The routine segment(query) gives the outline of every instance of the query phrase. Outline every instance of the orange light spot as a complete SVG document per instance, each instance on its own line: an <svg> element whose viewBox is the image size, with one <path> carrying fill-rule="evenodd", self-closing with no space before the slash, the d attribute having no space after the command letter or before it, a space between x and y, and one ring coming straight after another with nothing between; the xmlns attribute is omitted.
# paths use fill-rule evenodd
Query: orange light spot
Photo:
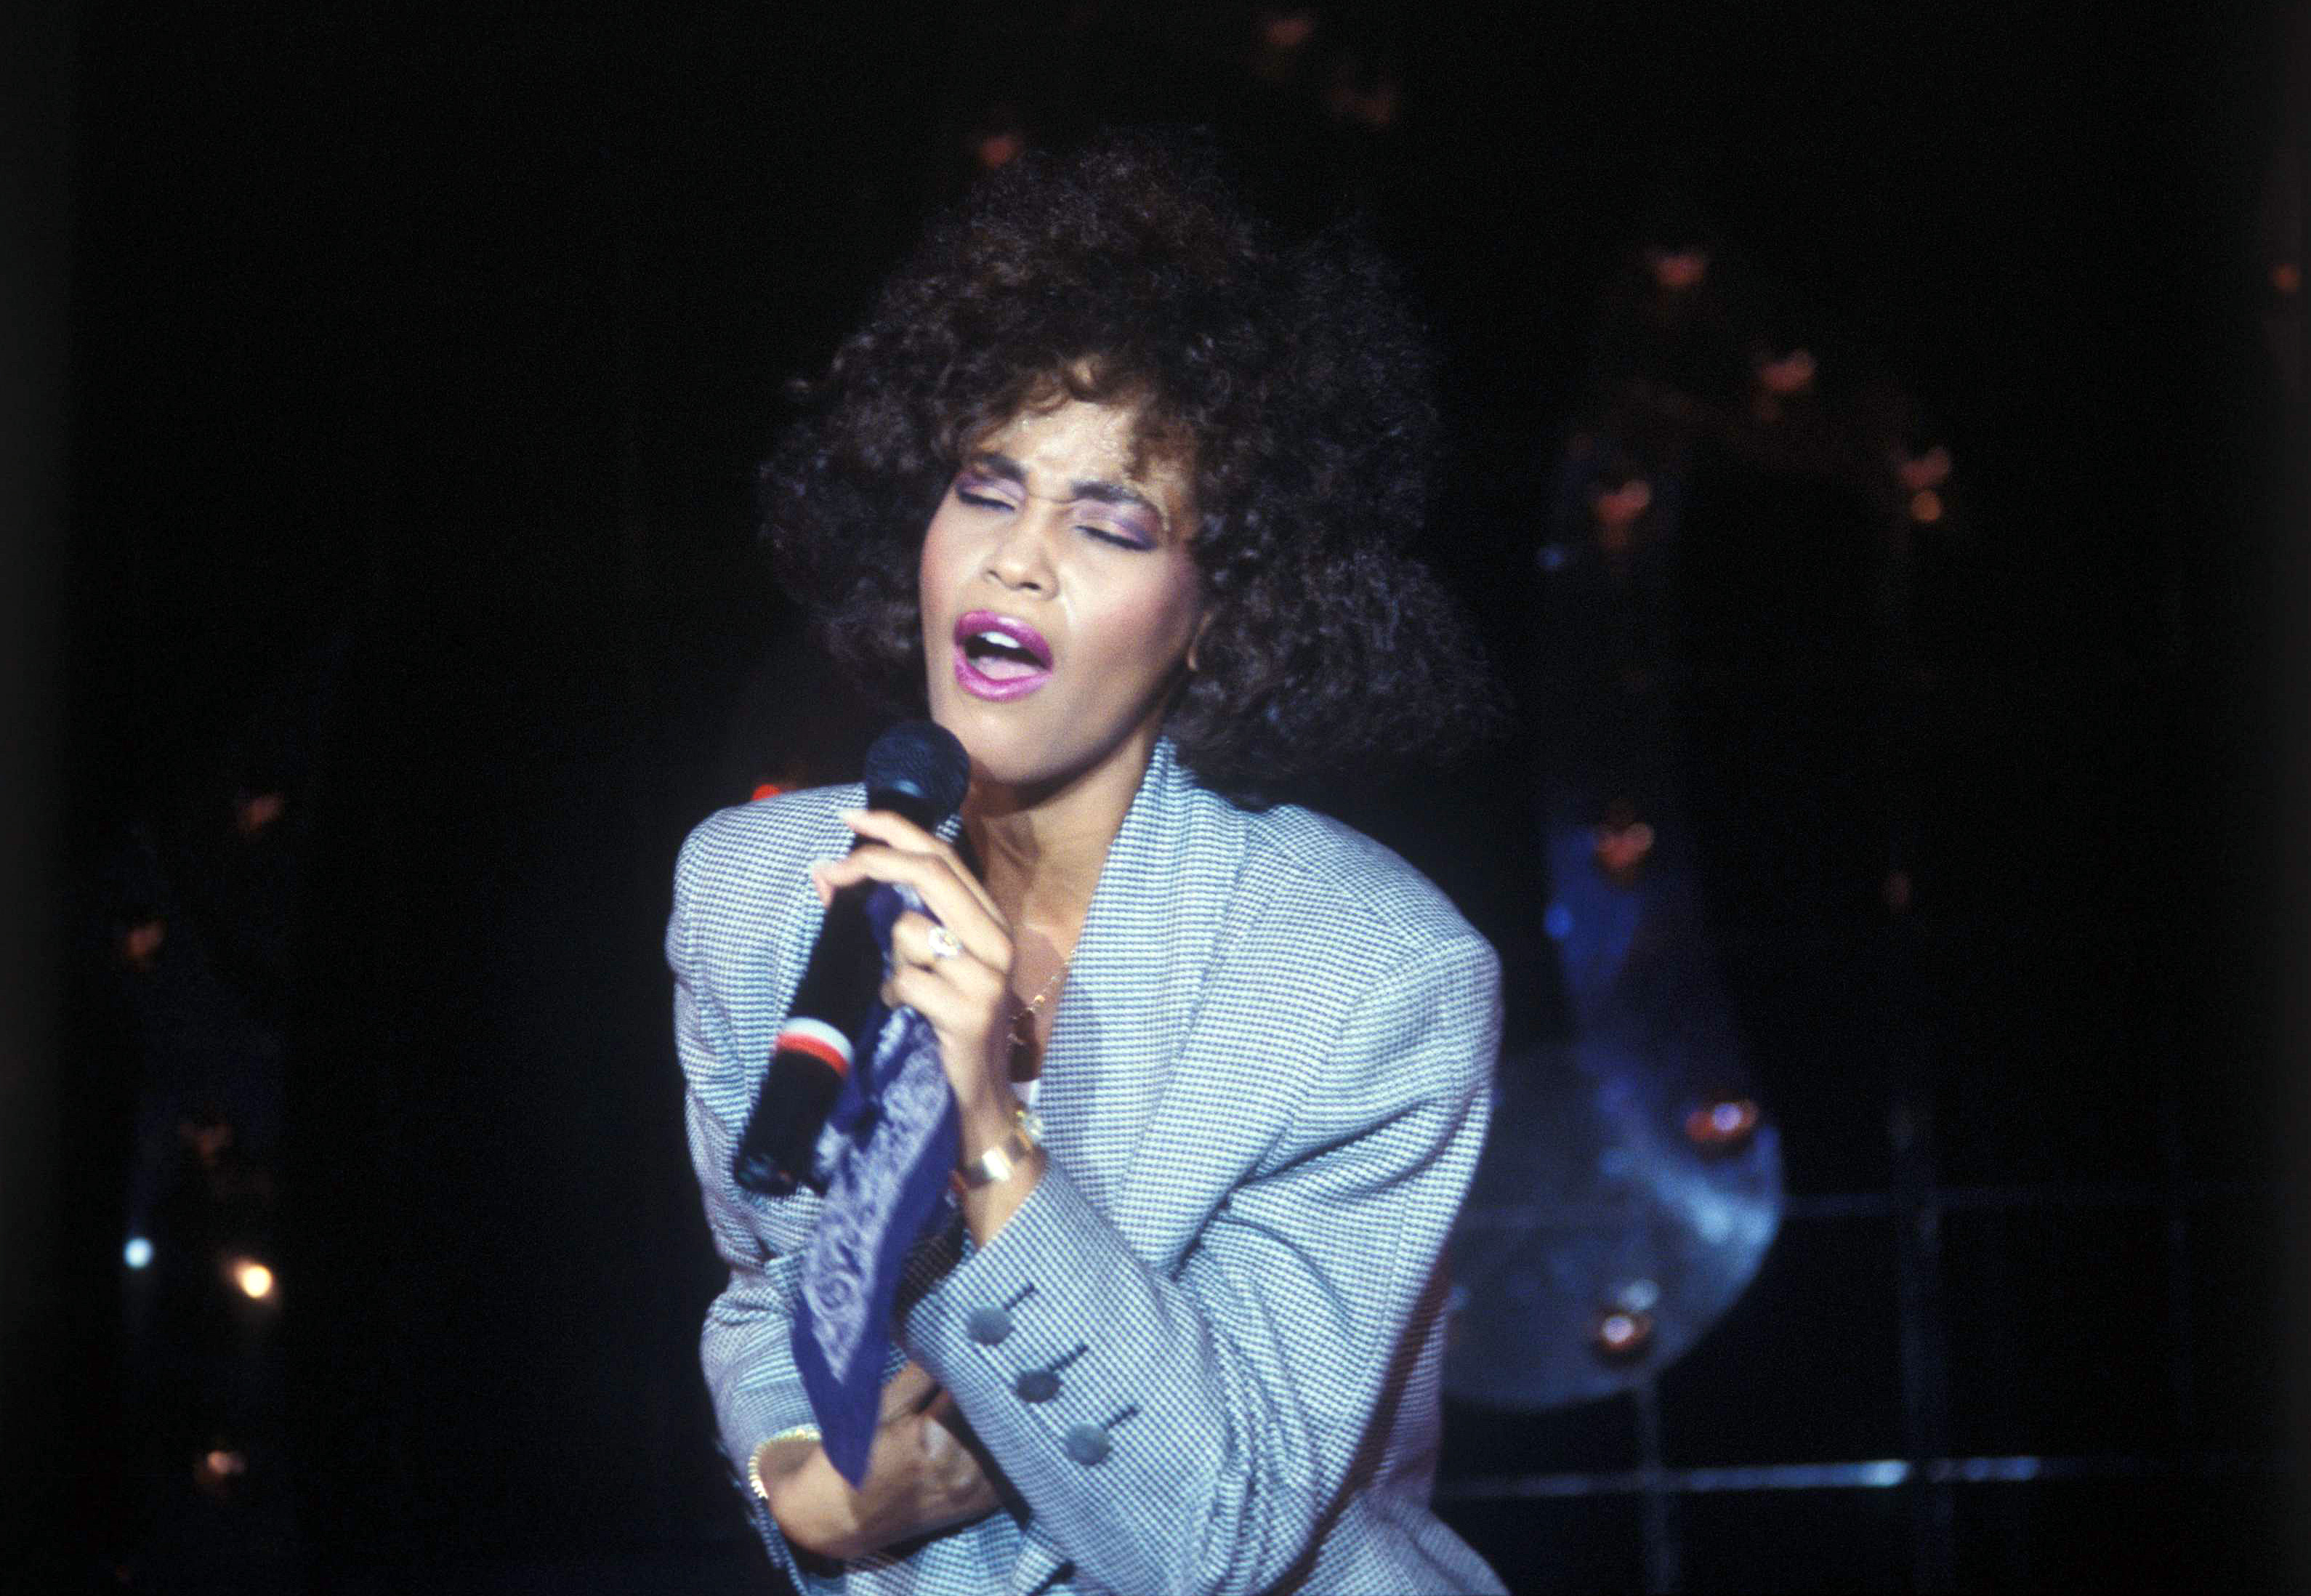
<svg viewBox="0 0 2311 1596"><path fill-rule="evenodd" d="M1260 28L1262 39L1269 48L1281 51L1297 50L1307 43L1314 30L1316 18L1306 10L1269 13L1261 19Z"/></svg>
<svg viewBox="0 0 2311 1596"><path fill-rule="evenodd" d="M1689 1111L1683 1124L1686 1137L1696 1148L1705 1152L1732 1151L1744 1145L1755 1131L1762 1118L1759 1103L1749 1097L1730 1096L1714 1098Z"/></svg>
<svg viewBox="0 0 2311 1596"><path fill-rule="evenodd" d="M164 921L156 917L130 928L122 937L120 946L123 958L131 966L141 971L150 969L166 938L166 926Z"/></svg>
<svg viewBox="0 0 2311 1596"><path fill-rule="evenodd" d="M1650 853L1656 841L1653 830L1647 823L1637 821L1624 824L1600 824L1592 831L1592 850L1600 868L1611 879L1626 883Z"/></svg>
<svg viewBox="0 0 2311 1596"><path fill-rule="evenodd" d="M1810 387L1817 374L1817 362L1807 349L1798 348L1779 358L1761 362L1757 369L1759 379L1766 390L1774 395L1786 397L1803 392Z"/></svg>
<svg viewBox="0 0 2311 1596"><path fill-rule="evenodd" d="M1599 1354L1608 1359L1630 1357L1643 1351L1653 1339L1655 1327L1650 1313L1617 1309L1601 1314L1592 1332L1592 1346Z"/></svg>
<svg viewBox="0 0 2311 1596"><path fill-rule="evenodd" d="M1693 249L1648 252L1652 271L1657 286L1667 292L1680 292L1697 287L1705 277L1709 258L1707 252Z"/></svg>
<svg viewBox="0 0 2311 1596"><path fill-rule="evenodd" d="M1923 489L1914 494L1909 501L1909 512L1913 519L1923 524L1931 524L1939 520L1945 510L1941 497L1932 489Z"/></svg>
<svg viewBox="0 0 2311 1596"><path fill-rule="evenodd" d="M2297 263L2290 261L2274 263L2271 270L2270 278L2273 289L2281 295L2293 296L2300 290L2300 269Z"/></svg>
<svg viewBox="0 0 2311 1596"><path fill-rule="evenodd" d="M1897 473L1903 485L1913 492L1939 486L1949 477L1952 465L1951 458L1946 447L1937 445L1919 457L1897 458Z"/></svg>
<svg viewBox="0 0 2311 1596"><path fill-rule="evenodd" d="M749 800L758 802L784 793L791 789L787 785L773 781L767 781L758 784L753 790Z"/></svg>
<svg viewBox="0 0 2311 1596"><path fill-rule="evenodd" d="M246 1455L234 1449L219 1446L197 1455L194 1461L192 1474L195 1486L205 1494L220 1500L226 1500L233 1482L248 1472Z"/></svg>
<svg viewBox="0 0 2311 1596"><path fill-rule="evenodd" d="M242 799L236 807L236 828L245 836L252 836L263 831L279 818L285 806L284 796L278 792L268 792Z"/></svg>
<svg viewBox="0 0 2311 1596"><path fill-rule="evenodd" d="M258 1261L249 1259L236 1259L228 1267L228 1273L233 1283L244 1295L253 1300L266 1300L272 1295L275 1288L275 1278L269 1268Z"/></svg>
<svg viewBox="0 0 2311 1596"><path fill-rule="evenodd" d="M1592 494L1591 503L1596 518L1608 528L1626 528L1649 508L1652 498L1650 484L1643 478L1632 478L1618 488L1609 492L1600 491Z"/></svg>

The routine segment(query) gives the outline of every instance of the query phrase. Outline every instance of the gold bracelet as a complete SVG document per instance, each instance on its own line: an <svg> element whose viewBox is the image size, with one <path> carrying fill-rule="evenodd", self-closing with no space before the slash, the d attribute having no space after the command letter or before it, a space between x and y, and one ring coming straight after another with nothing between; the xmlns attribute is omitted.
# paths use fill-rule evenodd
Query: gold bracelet
<svg viewBox="0 0 2311 1596"><path fill-rule="evenodd" d="M776 1444L789 1440L807 1439L815 1443L822 1440L822 1432L816 1425L804 1424L781 1431L758 1444L750 1458L747 1473L750 1488L756 1496L767 1504L769 1500L769 1493L762 1473L763 1453Z"/></svg>
<svg viewBox="0 0 2311 1596"><path fill-rule="evenodd" d="M1024 1104L1016 1111L1013 1129L1003 1144L990 1149L954 1173L953 1184L958 1195L1003 1182L1022 1166L1042 1143L1042 1124L1039 1117Z"/></svg>

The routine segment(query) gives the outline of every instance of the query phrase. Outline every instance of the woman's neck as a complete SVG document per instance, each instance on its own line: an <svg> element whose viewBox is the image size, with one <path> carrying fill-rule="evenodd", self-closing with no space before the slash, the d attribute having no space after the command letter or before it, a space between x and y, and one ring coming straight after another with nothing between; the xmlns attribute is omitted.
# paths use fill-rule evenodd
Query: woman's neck
<svg viewBox="0 0 2311 1596"><path fill-rule="evenodd" d="M1145 760L1052 791L1033 794L974 783L964 805L963 822L988 891L1015 928L1054 946L1065 956L1080 929L1111 847L1145 774Z"/></svg>

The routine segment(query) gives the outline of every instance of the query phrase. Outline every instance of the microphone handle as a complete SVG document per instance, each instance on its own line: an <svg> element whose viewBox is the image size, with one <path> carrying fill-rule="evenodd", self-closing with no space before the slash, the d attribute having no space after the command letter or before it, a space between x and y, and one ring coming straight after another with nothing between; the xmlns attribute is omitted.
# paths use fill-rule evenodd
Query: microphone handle
<svg viewBox="0 0 2311 1596"><path fill-rule="evenodd" d="M788 1017L774 1042L771 1062L733 1161L733 1177L740 1188L769 1198L789 1196L804 1184L823 1191L815 1170L816 1140L854 1060L854 1036L870 1011L880 987L883 964L864 909L868 893L877 883L860 883L836 894L828 909ZM869 791L867 807L897 813L929 831L946 818L912 788L890 787Z"/></svg>

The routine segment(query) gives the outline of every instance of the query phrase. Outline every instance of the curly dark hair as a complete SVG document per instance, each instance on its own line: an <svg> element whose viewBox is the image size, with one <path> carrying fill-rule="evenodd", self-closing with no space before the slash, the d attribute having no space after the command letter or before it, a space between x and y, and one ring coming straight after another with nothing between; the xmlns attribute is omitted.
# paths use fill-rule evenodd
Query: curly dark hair
<svg viewBox="0 0 2311 1596"><path fill-rule="evenodd" d="M795 388L804 410L761 469L761 511L784 582L816 615L830 648L879 697L919 706L926 690L913 558L929 519L969 446L1027 407L1075 398L1139 406L1138 447L1190 461L1200 516L1192 544L1209 619L1164 728L1199 781L1243 801L1260 802L1302 778L1368 761L1448 753L1486 725L1498 701L1460 608L1403 547L1425 523L1438 430L1428 346L1378 250L1353 222L1291 242L1243 205L1208 139L1176 134L1108 134L1068 157L1027 153L983 181L884 287L868 324L841 345L824 379Z"/></svg>

